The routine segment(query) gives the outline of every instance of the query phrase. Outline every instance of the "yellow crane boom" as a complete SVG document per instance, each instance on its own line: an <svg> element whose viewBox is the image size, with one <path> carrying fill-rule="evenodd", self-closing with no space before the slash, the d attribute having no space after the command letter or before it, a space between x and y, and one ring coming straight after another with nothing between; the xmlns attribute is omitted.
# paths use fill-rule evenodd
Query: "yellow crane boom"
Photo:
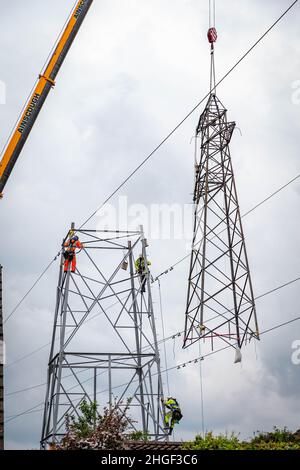
<svg viewBox="0 0 300 470"><path fill-rule="evenodd" d="M4 151L0 164L0 197L2 197L3 190L17 160L28 137L36 119L51 89L55 84L55 80L59 70L76 36L93 1L94 0L79 0L73 10L69 21L66 26L50 59L43 73L39 76L39 80L12 135Z"/></svg>

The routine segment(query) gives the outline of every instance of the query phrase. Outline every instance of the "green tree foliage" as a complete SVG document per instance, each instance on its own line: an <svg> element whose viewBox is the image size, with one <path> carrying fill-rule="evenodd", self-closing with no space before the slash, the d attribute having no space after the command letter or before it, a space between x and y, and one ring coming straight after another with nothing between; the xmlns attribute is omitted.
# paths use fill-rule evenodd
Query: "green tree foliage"
<svg viewBox="0 0 300 470"><path fill-rule="evenodd" d="M128 435L128 439L134 441L149 441L150 439L149 434L142 431L136 431Z"/></svg>
<svg viewBox="0 0 300 470"><path fill-rule="evenodd" d="M216 436L211 432L206 433L204 439L199 435L196 436L194 441L187 442L183 444L183 449L188 450L235 450L239 448L240 444L238 437L233 433L230 435L225 434L225 435L221 434Z"/></svg>
<svg viewBox="0 0 300 470"><path fill-rule="evenodd" d="M90 436L93 431L95 427L95 423L97 422L97 403L93 402L88 404L85 400L80 404L79 408L82 414L77 418L71 416L67 418L67 429L72 431L78 438L82 438Z"/></svg>

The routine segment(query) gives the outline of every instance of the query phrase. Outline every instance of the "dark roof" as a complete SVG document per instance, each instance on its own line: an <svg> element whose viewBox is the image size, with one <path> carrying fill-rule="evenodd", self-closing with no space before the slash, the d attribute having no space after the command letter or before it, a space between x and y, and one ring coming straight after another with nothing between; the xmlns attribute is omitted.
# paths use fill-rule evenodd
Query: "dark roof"
<svg viewBox="0 0 300 470"><path fill-rule="evenodd" d="M176 442L156 441L128 441L125 446L128 446L128 450L147 451L170 451L181 450L181 445L182 447L183 442Z"/></svg>

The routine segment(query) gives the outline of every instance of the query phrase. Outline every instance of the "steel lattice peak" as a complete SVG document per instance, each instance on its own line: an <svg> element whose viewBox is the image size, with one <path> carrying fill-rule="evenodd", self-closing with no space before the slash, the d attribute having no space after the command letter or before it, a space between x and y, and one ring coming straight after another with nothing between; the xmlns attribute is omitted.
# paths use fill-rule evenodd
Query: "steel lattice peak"
<svg viewBox="0 0 300 470"><path fill-rule="evenodd" d="M244 343L252 338L259 339L259 335L254 298L237 194L229 146L235 123L227 121L227 112L213 90L201 116L196 130L195 175L194 201L195 207L193 236L186 310L184 348L201 339L210 339L213 348L216 339L221 339L236 348L241 348Z"/></svg>

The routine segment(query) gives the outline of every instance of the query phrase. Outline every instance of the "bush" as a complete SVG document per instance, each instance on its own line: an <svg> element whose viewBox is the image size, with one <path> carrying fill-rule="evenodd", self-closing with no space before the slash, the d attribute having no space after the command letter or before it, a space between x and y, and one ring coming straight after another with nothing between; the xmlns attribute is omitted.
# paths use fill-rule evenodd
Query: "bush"
<svg viewBox="0 0 300 470"><path fill-rule="evenodd" d="M285 427L281 430L275 426L274 427L272 432L263 432L257 431L258 434L252 439L251 443L256 444L263 443L261 442L270 443L270 442L277 443L287 443L296 442L296 439L294 434Z"/></svg>
<svg viewBox="0 0 300 470"><path fill-rule="evenodd" d="M194 441L184 443L182 447L185 450L300 450L300 439L294 434L286 428L280 429L275 426L273 432L260 432L251 439L250 442L240 441L239 440L237 435L233 433L230 435L222 434L214 436L212 432L205 433L204 439L199 435L196 436Z"/></svg>
<svg viewBox="0 0 300 470"><path fill-rule="evenodd" d="M241 443L239 442L238 437L233 432L229 437L226 433L225 435L221 434L216 436L211 432L206 433L204 439L199 435L196 436L194 441L183 443L183 449L188 450L236 450L240 447Z"/></svg>

